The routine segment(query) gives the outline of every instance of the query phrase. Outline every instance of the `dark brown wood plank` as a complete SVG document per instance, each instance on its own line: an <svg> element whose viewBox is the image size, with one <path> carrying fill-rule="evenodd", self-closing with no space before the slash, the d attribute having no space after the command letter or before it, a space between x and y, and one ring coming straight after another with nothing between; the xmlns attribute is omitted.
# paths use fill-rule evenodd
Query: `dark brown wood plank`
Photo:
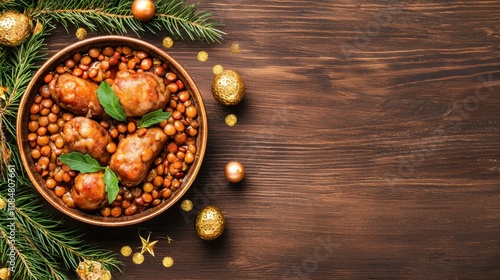
<svg viewBox="0 0 500 280"><path fill-rule="evenodd" d="M102 229L68 220L68 226L79 228L88 235L89 241L117 251L122 245L139 246L137 230L146 227L156 236L169 236L176 240L172 245L161 239L156 248L157 258L147 257L145 264L138 266L123 258L127 265L115 279L370 279L497 279L500 275L500 188L500 139L500 80L499 59L500 5L499 1L321 1L239 0L235 1L203 1L199 6L210 10L224 23L225 39L221 45L206 45L176 41L170 52L193 75L205 98L209 120L209 145L202 169L194 185L185 197L194 200L196 210L210 203L221 208L227 217L228 226L223 238L210 243L199 240L193 228L194 215L186 215L176 206L157 218L140 225L118 229ZM247 94L243 103L233 108L222 108L211 96L212 67L216 64L239 71L247 82ZM247 168L246 180L234 187L223 180L223 166L230 160L240 160ZM59 27L47 41L50 54L76 40L73 27L68 34ZM223 123L228 112L238 115L238 124L230 128ZM166 255L172 256L176 262L170 270L163 267L160 260ZM202 50L209 52L208 62L196 61L196 54ZM143 36L145 40L161 47L161 37ZM241 47L241 54L231 54L229 46L237 42Z"/></svg>

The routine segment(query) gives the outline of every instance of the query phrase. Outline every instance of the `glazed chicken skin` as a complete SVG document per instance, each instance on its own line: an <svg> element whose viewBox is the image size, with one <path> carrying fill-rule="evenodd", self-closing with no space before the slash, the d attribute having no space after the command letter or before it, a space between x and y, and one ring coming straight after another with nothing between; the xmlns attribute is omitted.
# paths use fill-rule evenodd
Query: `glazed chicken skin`
<svg viewBox="0 0 500 280"><path fill-rule="evenodd" d="M111 155L107 150L107 146L113 141L105 128L95 121L84 117L77 116L64 124L61 134L65 143L67 148L71 151L79 152L84 154L88 154L95 159L102 165L106 165L110 159Z"/></svg>
<svg viewBox="0 0 500 280"><path fill-rule="evenodd" d="M106 205L107 201L107 196L106 189L104 181L104 171L100 171L95 173L81 173L76 176L74 180L74 185L71 191L71 195L73 199L76 206L85 211L94 211L99 209Z"/></svg>
<svg viewBox="0 0 500 280"><path fill-rule="evenodd" d="M109 167L117 176L119 181L124 185L128 187L136 186L145 179L154 160L161 151L168 138L161 128L154 127L156 128L149 128L145 133L141 133L141 130L128 136L120 141L115 152L112 156L110 162Z"/></svg>
<svg viewBox="0 0 500 280"><path fill-rule="evenodd" d="M125 70L118 72L112 86L113 90L117 96L121 105L124 110L126 115L130 117L141 117L146 114L153 111L164 108L169 100L170 93L166 88L162 79L153 73L145 72L130 72Z"/></svg>
<svg viewBox="0 0 500 280"><path fill-rule="evenodd" d="M102 117L106 115L104 109L99 102L96 91L99 88L97 84L75 76L65 73L66 74L57 75L53 78L49 85L50 94L53 100L61 107L77 115L91 118L96 117Z"/></svg>

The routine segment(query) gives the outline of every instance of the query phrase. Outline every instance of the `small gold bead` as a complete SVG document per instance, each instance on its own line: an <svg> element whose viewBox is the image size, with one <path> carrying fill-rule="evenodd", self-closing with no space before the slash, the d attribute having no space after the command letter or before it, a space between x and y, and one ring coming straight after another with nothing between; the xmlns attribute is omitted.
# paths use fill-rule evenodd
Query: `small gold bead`
<svg viewBox="0 0 500 280"><path fill-rule="evenodd" d="M229 126L233 126L237 123L237 119L236 115L232 114L228 114L225 119L225 123Z"/></svg>
<svg viewBox="0 0 500 280"><path fill-rule="evenodd" d="M164 257L162 263L164 266L168 268L173 266L174 262L173 258L172 258L168 256L166 257Z"/></svg>
<svg viewBox="0 0 500 280"><path fill-rule="evenodd" d="M144 255L141 252L137 252L133 255L132 260L134 264L141 264L143 263L145 258L144 259Z"/></svg>
<svg viewBox="0 0 500 280"><path fill-rule="evenodd" d="M216 75L220 73L224 70L223 66L222 66L218 64L214 66L213 69L213 73Z"/></svg>
<svg viewBox="0 0 500 280"><path fill-rule="evenodd" d="M170 37L164 37L162 43L165 48L170 48L173 46L173 42L174 43L172 38Z"/></svg>
<svg viewBox="0 0 500 280"><path fill-rule="evenodd" d="M4 209L6 207L7 203L3 198L0 198L0 210Z"/></svg>
<svg viewBox="0 0 500 280"><path fill-rule="evenodd" d="M130 256L132 253L132 248L129 246L123 246L120 251L121 254L126 257Z"/></svg>
<svg viewBox="0 0 500 280"><path fill-rule="evenodd" d="M78 28L76 31L76 37L80 40L85 39L87 36L87 31L83 28Z"/></svg>
<svg viewBox="0 0 500 280"><path fill-rule="evenodd" d="M236 54L238 54L240 51L240 45L237 43L233 43L230 47L230 49L231 53Z"/></svg>
<svg viewBox="0 0 500 280"><path fill-rule="evenodd" d="M185 200L181 203L181 209L186 212L188 212L192 210L193 208L193 202L191 200L187 199Z"/></svg>
<svg viewBox="0 0 500 280"><path fill-rule="evenodd" d="M198 61L203 62L205 62L208 58L208 53L205 51L200 51L197 56Z"/></svg>

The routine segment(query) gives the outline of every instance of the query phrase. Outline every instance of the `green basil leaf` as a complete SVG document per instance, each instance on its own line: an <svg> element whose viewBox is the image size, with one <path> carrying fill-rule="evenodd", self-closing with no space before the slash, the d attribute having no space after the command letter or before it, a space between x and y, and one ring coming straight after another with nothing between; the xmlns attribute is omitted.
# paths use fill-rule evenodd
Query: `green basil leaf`
<svg viewBox="0 0 500 280"><path fill-rule="evenodd" d="M138 125L139 128L146 128L169 118L172 114L171 112L164 112L163 110L159 109L158 110L148 113L141 118L141 120Z"/></svg>
<svg viewBox="0 0 500 280"><path fill-rule="evenodd" d="M59 160L70 167L73 170L78 171L82 173L91 173L100 171L102 168L97 160L96 160L87 154L83 154L78 152L72 152L68 154L63 154L59 156Z"/></svg>
<svg viewBox="0 0 500 280"><path fill-rule="evenodd" d="M105 82L101 82L99 87L96 92L100 103L103 107L106 112L113 118L119 121L123 122L127 121L127 117L124 111L119 102L118 98L109 84Z"/></svg>
<svg viewBox="0 0 500 280"><path fill-rule="evenodd" d="M106 190L108 199L108 202L111 204L116 198L119 192L118 180L116 174L108 167L106 167L105 170L103 179L106 186Z"/></svg>

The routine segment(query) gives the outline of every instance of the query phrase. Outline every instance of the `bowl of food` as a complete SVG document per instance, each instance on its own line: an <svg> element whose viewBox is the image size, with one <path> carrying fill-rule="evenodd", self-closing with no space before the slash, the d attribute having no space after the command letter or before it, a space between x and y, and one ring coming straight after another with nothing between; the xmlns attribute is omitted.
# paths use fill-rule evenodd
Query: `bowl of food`
<svg viewBox="0 0 500 280"><path fill-rule="evenodd" d="M193 183L202 164L207 142L207 117L202 97L194 81L184 68L166 52L142 40L120 36L103 36L77 42L61 50L47 60L35 74L20 102L17 123L17 140L23 165L30 179L37 190L51 205L68 216L87 223L102 226L124 226L142 222L160 214L177 202Z"/></svg>

